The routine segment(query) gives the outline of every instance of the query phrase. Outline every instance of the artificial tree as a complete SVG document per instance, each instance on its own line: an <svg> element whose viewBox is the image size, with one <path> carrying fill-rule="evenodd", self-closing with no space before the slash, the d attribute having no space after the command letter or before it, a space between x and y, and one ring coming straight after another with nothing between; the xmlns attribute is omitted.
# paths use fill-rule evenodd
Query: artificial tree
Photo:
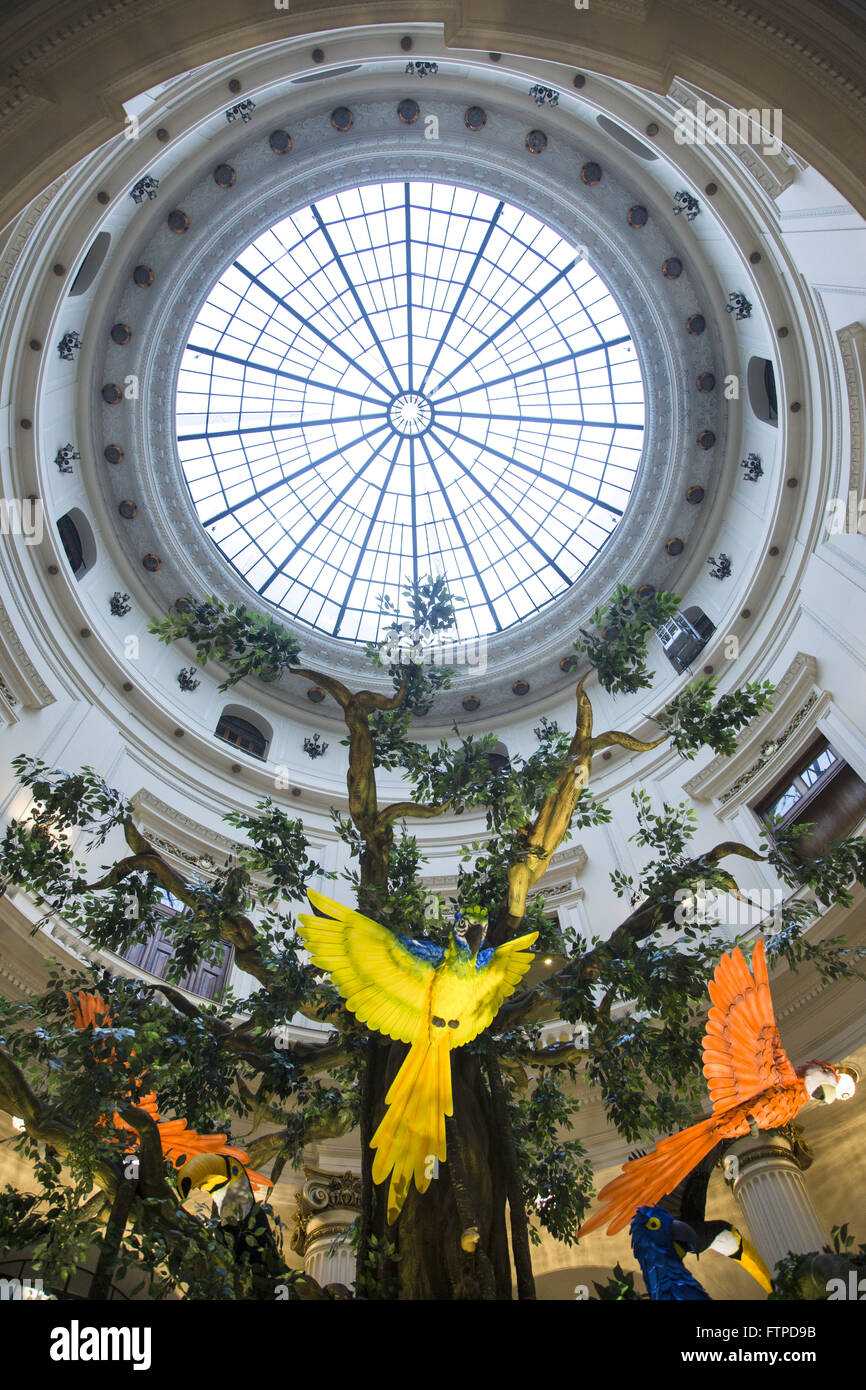
<svg viewBox="0 0 866 1390"><path fill-rule="evenodd" d="M656 811L635 777L636 842L650 857L639 880L615 870L612 884L632 909L617 926L601 920L590 940L552 924L537 889L555 851L574 831L607 821L611 812L588 791L595 756L616 745L638 755L670 740L684 759L706 745L720 755L734 752L738 732L771 703L772 687L756 682L718 696L714 680L692 682L656 716L659 736L645 741L615 729L595 734L589 686L593 678L612 696L650 688L647 639L680 605L675 594L643 595L621 585L574 642L576 718L573 733L542 719L532 755L493 760L494 734L428 745L409 736L456 673L429 661L429 647L455 624L455 606L441 578L406 587L407 619L392 604L384 643L367 649L376 673L387 671L394 692L349 689L340 679L302 666L298 640L272 619L213 599L186 599L150 629L166 642L189 643L200 666L216 660L227 672L223 690L248 677L310 679L337 704L347 729L347 813L333 811L335 826L357 862L336 894L397 932L445 940L449 914L423 889L420 851L408 828L412 821L484 807L487 834L462 850L457 905L485 915L488 946L537 928L545 965L534 966L530 988L506 1002L485 1035L453 1054L454 1115L448 1126L449 1159L424 1197L411 1188L397 1224L386 1227L383 1195L372 1185L370 1143L405 1047L366 1031L304 958L289 909L321 867L311 858L302 825L268 797L254 812L233 811L225 818L243 836L236 854L205 881L182 877L137 829L133 808L93 772L55 773L35 759L17 759L16 770L34 795L30 814L6 829L0 869L97 948L121 949L151 933L165 890L184 905L172 924L175 951L168 983L152 988L97 974L116 1025L91 1037L71 1030L64 998L71 979L56 974L40 1000L0 1008L0 1106L20 1117L52 1219L38 1250L49 1270L98 1237L107 1251L160 1272L160 1289L183 1287L193 1296L272 1296L280 1265L274 1239L229 1249L219 1222L179 1210L146 1115L120 1100L141 1134L141 1180L127 1211L119 1197L123 1169L99 1119L137 1075L158 1093L162 1111L173 1109L201 1130L232 1123L267 1131L245 1144L256 1167L273 1158L273 1179L314 1140L360 1128L363 1169L356 1292L363 1298L497 1298L534 1298L530 1245L541 1229L570 1244L591 1197L592 1172L580 1142L567 1135L577 1106L574 1084L581 1073L602 1090L608 1116L630 1141L689 1122L698 1107L705 985L723 946L710 918L681 912L683 898L701 888L744 896L723 861L734 856L770 862L792 889L810 888L812 903L795 893L774 916L769 950L792 964L809 957L827 977L853 972L850 954L838 940L815 945L803 935L819 904L850 903L850 885L866 871L866 841L849 839L808 863L797 854L796 834L779 832L758 851L732 840L692 855L695 814L686 803ZM226 943L258 987L248 998L198 1006L173 987L196 961ZM75 830L89 834L91 850L122 833L129 852L89 883L68 842ZM277 1046L281 1027L300 1013L332 1029L323 1042ZM12 1234L32 1234L34 1207L10 1194L0 1212ZM377 769L402 770L408 798L380 806ZM540 1047L539 1023L557 1017L576 1026L573 1042ZM481 1232L474 1251L460 1243L467 1224ZM311 1281L295 1281L295 1291L311 1296Z"/></svg>

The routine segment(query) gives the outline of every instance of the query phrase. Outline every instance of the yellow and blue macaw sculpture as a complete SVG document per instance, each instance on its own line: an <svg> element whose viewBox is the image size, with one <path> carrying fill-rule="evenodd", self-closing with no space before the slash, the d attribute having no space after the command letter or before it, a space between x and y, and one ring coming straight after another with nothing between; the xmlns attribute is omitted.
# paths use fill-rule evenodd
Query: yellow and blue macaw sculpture
<svg viewBox="0 0 866 1390"><path fill-rule="evenodd" d="M319 915L299 914L302 938L315 965L328 972L351 1012L368 1027L411 1047L387 1094L385 1114L369 1145L376 1150L371 1176L378 1185L390 1175L387 1224L397 1221L412 1180L420 1194L428 1190L435 1168L434 1160L447 1161L445 1118L453 1114L450 1053L485 1030L531 966L536 931L492 949L474 950L453 932L447 948L427 939L398 936L374 920L308 889L309 900Z"/></svg>

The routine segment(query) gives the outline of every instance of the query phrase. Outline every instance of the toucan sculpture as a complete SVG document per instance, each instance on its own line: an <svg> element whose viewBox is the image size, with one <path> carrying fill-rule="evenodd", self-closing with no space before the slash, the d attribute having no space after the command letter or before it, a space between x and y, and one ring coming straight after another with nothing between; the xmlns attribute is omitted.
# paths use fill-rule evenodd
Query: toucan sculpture
<svg viewBox="0 0 866 1390"><path fill-rule="evenodd" d="M773 1290L769 1271L756 1250L741 1232L724 1219L706 1219L707 1190L712 1172L722 1156L724 1144L719 1142L672 1192L661 1199L660 1206L685 1227L683 1234L685 1246L698 1256L709 1250L727 1257L740 1264L768 1294Z"/></svg>
<svg viewBox="0 0 866 1390"><path fill-rule="evenodd" d="M772 1292L771 1276L761 1257L742 1233L727 1220L706 1218L707 1191L711 1175L721 1158L725 1145L721 1142L657 1205L638 1208L630 1227L632 1249L639 1263L651 1299L691 1300L700 1297L693 1289L702 1287L684 1266L680 1275L675 1262L690 1253L699 1256L709 1250L738 1262L768 1294Z"/></svg>
<svg viewBox="0 0 866 1390"><path fill-rule="evenodd" d="M418 1192L427 1192L434 1173L434 1159L446 1161L445 1117L453 1115L450 1052L469 1042L489 1026L505 999L510 995L532 964L531 946L538 936L535 931L493 949L475 950L453 930L447 948L424 938L398 937L382 925L309 889L308 898L320 916L300 914L301 935L315 965L328 972L351 1012L365 1025L411 1047L387 1094L387 1110L369 1145L377 1151L372 1170L373 1181L380 1184L390 1175L387 1214L388 1225L397 1220L413 1178Z"/></svg>
<svg viewBox="0 0 866 1390"><path fill-rule="evenodd" d="M608 1235L618 1232L630 1221L639 1206L655 1206L681 1182L721 1139L736 1139L758 1131L779 1128L790 1122L812 1098L824 1103L852 1097L855 1088L852 1078L829 1064L813 1061L795 1070L782 1047L773 1012L763 941L759 938L753 952L751 973L740 948L722 956L708 988L712 1002L703 1043L703 1069L714 1110L708 1118L658 1143L652 1152L629 1162L598 1194L602 1207L581 1227L581 1236L606 1224Z"/></svg>

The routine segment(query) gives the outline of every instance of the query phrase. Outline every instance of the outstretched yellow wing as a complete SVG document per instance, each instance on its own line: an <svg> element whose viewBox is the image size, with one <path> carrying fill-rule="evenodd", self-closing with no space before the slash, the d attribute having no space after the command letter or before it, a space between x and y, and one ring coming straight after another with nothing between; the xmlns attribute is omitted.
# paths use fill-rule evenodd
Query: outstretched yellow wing
<svg viewBox="0 0 866 1390"><path fill-rule="evenodd" d="M328 972L350 1010L361 1022L393 1039L409 1043L417 1039L422 1028L426 1029L430 1005L430 995L435 973L433 965L412 955L388 929L361 914L311 890L307 890L310 903L325 916L298 915L301 935L315 965Z"/></svg>
<svg viewBox="0 0 866 1390"><path fill-rule="evenodd" d="M485 965L477 970L472 960L467 967L438 971L434 985L433 1002L434 1014L445 1019L451 1048L455 1048L470 1042L491 1023L502 1004L513 992L532 964L533 954L529 949L539 935L536 931L498 946Z"/></svg>

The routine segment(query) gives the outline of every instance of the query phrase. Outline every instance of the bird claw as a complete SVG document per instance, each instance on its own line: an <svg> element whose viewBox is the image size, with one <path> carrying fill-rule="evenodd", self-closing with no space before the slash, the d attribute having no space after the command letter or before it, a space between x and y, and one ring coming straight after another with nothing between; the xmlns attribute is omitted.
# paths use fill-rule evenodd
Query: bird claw
<svg viewBox="0 0 866 1390"><path fill-rule="evenodd" d="M750 1135L754 1138L758 1138L760 1131L758 1125L754 1117L750 1115L748 1119Z"/></svg>
<svg viewBox="0 0 866 1390"><path fill-rule="evenodd" d="M480 1239L480 1233L474 1226L470 1226L463 1231L461 1237L461 1248L468 1253L474 1253Z"/></svg>

